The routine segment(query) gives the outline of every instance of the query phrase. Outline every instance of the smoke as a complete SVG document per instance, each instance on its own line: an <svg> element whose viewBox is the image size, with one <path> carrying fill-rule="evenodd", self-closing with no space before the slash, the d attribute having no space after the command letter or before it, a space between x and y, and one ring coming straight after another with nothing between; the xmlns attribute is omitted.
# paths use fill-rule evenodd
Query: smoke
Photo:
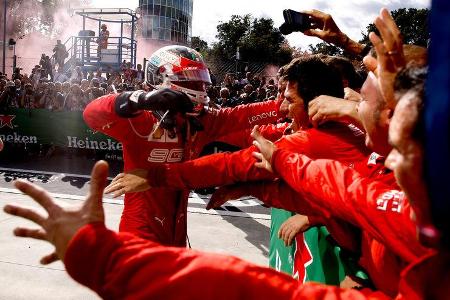
<svg viewBox="0 0 450 300"><path fill-rule="evenodd" d="M94 7L94 1L88 0L64 0L54 1L54 6L44 6L44 4L36 0L13 1L8 7L7 30L7 40L12 37L17 41L16 46L17 66L23 68L23 73L29 74L34 66L39 63L40 58L43 53L51 57L57 40L61 40L64 44L71 36L77 36L83 27L83 18L73 13L73 8L85 8ZM6 71L10 76L12 72L13 59L13 49L7 49L6 56ZM107 25L111 36L120 36L120 25L111 23ZM99 26L98 21L86 19L85 28L97 32ZM129 28L124 25L124 32L129 33ZM66 45L68 49L71 44L70 40Z"/></svg>
<svg viewBox="0 0 450 300"><path fill-rule="evenodd" d="M64 42L70 35L76 35L81 27L82 19L79 17L72 17L69 8L74 5L84 5L89 2L85 0L62 0L51 2L46 2L34 0L22 0L20 1L9 1L8 8L6 32L6 40L12 38L16 40L15 50L17 58L17 66L23 68L23 73L29 73L34 65L38 64L42 53L51 56L56 40L60 39ZM13 48L7 49L6 56L6 70L8 74L12 73Z"/></svg>
<svg viewBox="0 0 450 300"><path fill-rule="evenodd" d="M53 22L51 30L46 31L36 30L22 36L21 38L17 39L16 49L17 61L17 66L23 67L23 72L29 74L34 65L39 64L40 57L43 53L51 57L53 54L53 50L57 40L61 40L64 44L71 36L78 35L78 31L82 28L82 17L71 16L68 5L67 7L61 7L55 10L53 16L52 15Z"/></svg>
<svg viewBox="0 0 450 300"><path fill-rule="evenodd" d="M15 49L17 58L17 67L23 68L23 72L29 74L34 66L39 63L40 58L43 53L51 57L57 40L61 40L64 44L71 36L77 36L83 26L82 22L84 18L73 13L73 8L106 7L130 7L130 4L122 3L108 3L108 1L90 0L64 0L54 1L54 6L44 6L42 2L38 0L24 0L20 1L12 1L8 8L7 29L7 40L12 37L17 41ZM167 44L152 40L141 38L137 38L137 63L143 63L144 58L148 58L154 51ZM7 48L6 56L7 60L6 65L6 70L9 75L12 75L13 55L13 50ZM120 24L107 23L111 38L120 36ZM98 31L98 21L86 20L85 26L87 30ZM124 25L124 36L130 36L131 28L129 25ZM71 43L69 42L66 45L67 49ZM135 1L136 6L139 4Z"/></svg>

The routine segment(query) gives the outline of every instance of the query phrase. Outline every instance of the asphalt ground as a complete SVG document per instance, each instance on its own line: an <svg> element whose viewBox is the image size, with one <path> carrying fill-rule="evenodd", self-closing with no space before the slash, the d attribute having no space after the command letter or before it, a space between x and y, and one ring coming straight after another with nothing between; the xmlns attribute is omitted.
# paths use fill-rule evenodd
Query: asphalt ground
<svg viewBox="0 0 450 300"><path fill-rule="evenodd" d="M270 219L270 211L253 198L246 198L228 203L222 209L206 211L205 207L210 196L191 192L188 208L188 236L193 249L233 255L261 265L267 265ZM12 233L13 227L27 225L27 221L0 213L0 299L98 299L95 293L77 284L65 273L63 265L59 262L46 266L39 265L39 258L51 252L51 246L41 241L13 237ZM56 200L64 205L80 204L89 187L89 173L96 159L82 156L53 155L49 157L44 155L6 159L0 156L0 206L12 202L33 207L38 206L26 196L13 188L12 181L19 178L26 179L48 190ZM113 199L105 194L104 201L107 227L117 230L123 206L123 198ZM121 171L121 161L110 163L110 177L115 175Z"/></svg>

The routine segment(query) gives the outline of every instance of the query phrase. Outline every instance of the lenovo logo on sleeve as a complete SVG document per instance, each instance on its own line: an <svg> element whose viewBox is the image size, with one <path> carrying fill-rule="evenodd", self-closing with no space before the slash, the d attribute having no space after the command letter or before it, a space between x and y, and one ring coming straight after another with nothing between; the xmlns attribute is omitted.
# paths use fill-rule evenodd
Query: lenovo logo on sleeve
<svg viewBox="0 0 450 300"><path fill-rule="evenodd" d="M270 111L272 112L267 112L252 116L248 117L249 124L251 124L260 120L268 118L275 117L277 116L277 112L275 111Z"/></svg>

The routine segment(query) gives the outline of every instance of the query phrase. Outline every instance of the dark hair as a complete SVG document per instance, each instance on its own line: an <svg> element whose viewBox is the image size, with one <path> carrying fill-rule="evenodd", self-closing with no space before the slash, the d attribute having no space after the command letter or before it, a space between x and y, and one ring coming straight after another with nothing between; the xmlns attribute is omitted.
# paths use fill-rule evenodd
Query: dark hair
<svg viewBox="0 0 450 300"><path fill-rule="evenodd" d="M341 76L343 80L347 80L348 86L352 89L360 89L363 82L360 77L355 68L349 59L343 57L335 56L329 56L324 59L324 61L337 69Z"/></svg>
<svg viewBox="0 0 450 300"><path fill-rule="evenodd" d="M419 67L413 64L409 64L409 65L400 71L397 75L395 79L394 88L397 97L401 97L408 92L412 91L412 92L416 93L416 101L418 101L418 117L412 131L412 138L418 142L422 145L426 144L425 143L425 131L426 133L425 123L424 104L426 100L425 85L426 80L428 71L428 67Z"/></svg>
<svg viewBox="0 0 450 300"><path fill-rule="evenodd" d="M309 102L318 96L323 95L327 95L342 98L344 97L344 91L341 77L335 68L327 64L318 55L313 55L309 56L305 56L294 59L288 64L284 73L286 80L298 83L298 92L304 102L305 108L307 111Z"/></svg>

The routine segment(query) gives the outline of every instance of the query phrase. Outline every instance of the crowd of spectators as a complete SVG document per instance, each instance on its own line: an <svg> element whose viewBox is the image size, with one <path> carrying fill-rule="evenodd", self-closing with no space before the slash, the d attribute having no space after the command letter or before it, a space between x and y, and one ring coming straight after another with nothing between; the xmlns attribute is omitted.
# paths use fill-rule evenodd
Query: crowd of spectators
<svg viewBox="0 0 450 300"><path fill-rule="evenodd" d="M240 74L228 73L225 75L221 85L211 86L208 92L210 98L213 102L221 107L234 107L238 105L259 102L267 100L275 100L277 93L276 84L274 76L256 76L250 72L246 72L245 76L240 76Z"/></svg>
<svg viewBox="0 0 450 300"><path fill-rule="evenodd" d="M55 111L82 111L87 104L92 100L108 93L119 92L127 90L149 89L144 84L144 73L142 69L142 65L138 64L136 69L132 69L131 64L124 61L119 71L97 69L96 71L83 72L81 67L77 66L69 73L56 70L49 57L42 53L40 64L35 66L32 70L30 75L21 73L21 68L16 68L12 76L9 78L4 74L0 73L0 109L3 110L7 108L28 108L33 109L37 108Z"/></svg>
<svg viewBox="0 0 450 300"><path fill-rule="evenodd" d="M151 90L151 87L145 84L145 76L142 65L138 64L135 70L129 62L123 61L120 71L113 71L110 67L106 70L98 69L94 71L83 72L81 67L77 66L69 73L60 71L61 67L55 68L55 62L48 55L42 54L39 64L34 67L29 75L21 72L22 68L16 68L10 78L0 72L0 109L13 108L47 109L54 111L82 111L89 102L103 95L116 92L135 90ZM208 89L208 94L212 106L221 107L234 107L238 105L276 99L277 85L274 76L257 76L247 71L244 77L239 74L227 73L224 77L223 81L212 85Z"/></svg>

